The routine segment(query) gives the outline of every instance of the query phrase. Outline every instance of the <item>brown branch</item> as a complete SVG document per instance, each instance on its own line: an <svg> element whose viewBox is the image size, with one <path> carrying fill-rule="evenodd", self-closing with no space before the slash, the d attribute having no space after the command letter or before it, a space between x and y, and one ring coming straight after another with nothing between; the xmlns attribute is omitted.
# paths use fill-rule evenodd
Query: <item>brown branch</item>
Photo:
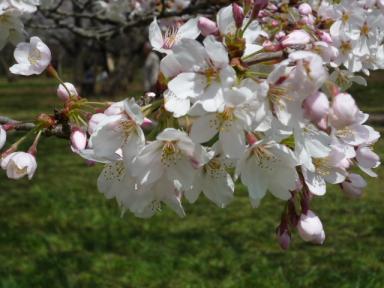
<svg viewBox="0 0 384 288"><path fill-rule="evenodd" d="M0 123L1 125L10 124L13 126L14 130L19 131L30 131L36 128L36 124L27 122L21 122L5 116L0 116ZM62 125L58 125L55 127L51 128L47 128L43 130L43 135L48 136L54 136L59 138L68 139L70 138L70 135L65 130Z"/></svg>

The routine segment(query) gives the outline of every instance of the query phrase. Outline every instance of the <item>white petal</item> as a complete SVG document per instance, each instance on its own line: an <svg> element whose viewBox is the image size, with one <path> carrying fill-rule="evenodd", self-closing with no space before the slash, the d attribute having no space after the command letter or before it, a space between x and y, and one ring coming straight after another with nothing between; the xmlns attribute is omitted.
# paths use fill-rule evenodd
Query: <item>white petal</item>
<svg viewBox="0 0 384 288"><path fill-rule="evenodd" d="M243 154L246 147L245 142L245 134L242 128L234 123L226 122L228 123L223 125L225 126L221 129L219 138L225 155L226 156L233 159L240 159Z"/></svg>
<svg viewBox="0 0 384 288"><path fill-rule="evenodd" d="M207 142L215 136L218 132L220 126L220 122L216 113L212 113L198 118L193 121L193 125L192 126L190 135L193 140L198 143L203 143Z"/></svg>
<svg viewBox="0 0 384 288"><path fill-rule="evenodd" d="M203 43L210 58L213 62L216 68L217 67L223 67L227 65L228 65L229 61L228 53L224 45L220 42L216 41L214 36L210 36L206 37Z"/></svg>
<svg viewBox="0 0 384 288"><path fill-rule="evenodd" d="M202 75L196 73L190 72L181 73L168 83L168 87L170 91L172 91L179 99L194 98L200 96L203 92L207 84L206 78Z"/></svg>
<svg viewBox="0 0 384 288"><path fill-rule="evenodd" d="M151 23L149 27L149 40L153 48L159 49L163 47L164 41L163 36L160 28L157 22L157 21L156 17Z"/></svg>
<svg viewBox="0 0 384 288"><path fill-rule="evenodd" d="M309 171L305 169L302 169L303 175L305 179L305 181L311 193L315 195L320 196L324 195L326 192L326 184L324 179L318 174L314 172Z"/></svg>
<svg viewBox="0 0 384 288"><path fill-rule="evenodd" d="M200 32L200 31L197 24L198 20L197 18L193 18L189 20L178 29L177 35L179 38L180 39L186 38L191 39L195 39L199 36Z"/></svg>
<svg viewBox="0 0 384 288"><path fill-rule="evenodd" d="M191 100L187 99L178 98L174 93L169 90L168 90L164 92L164 100L165 104L164 106L167 111L173 113L174 118L178 118L184 116L189 112L190 108L190 101Z"/></svg>

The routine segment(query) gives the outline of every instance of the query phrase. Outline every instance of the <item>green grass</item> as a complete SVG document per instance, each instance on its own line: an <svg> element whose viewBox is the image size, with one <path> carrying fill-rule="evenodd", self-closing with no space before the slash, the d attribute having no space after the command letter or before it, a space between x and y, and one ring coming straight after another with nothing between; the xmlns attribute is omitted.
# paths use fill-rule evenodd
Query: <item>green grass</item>
<svg viewBox="0 0 384 288"><path fill-rule="evenodd" d="M363 198L359 200L348 199L334 186L326 195L313 201L313 208L321 218L326 228L327 238L324 246L320 247L302 242L295 233L291 250L283 252L276 243L274 233L283 206L282 202L268 196L259 209L251 209L245 190L241 186L236 193L236 199L227 209L221 210L201 197L195 205L186 204L187 218L181 219L165 207L160 214L149 220L138 219L129 214L122 218L115 202L107 200L97 192L95 182L101 167L87 167L83 161L70 153L67 142L53 138L44 138L39 148L39 168L34 180L11 181L0 175L0 288L33 287L361 287L384 288L384 232L383 185L384 169L377 170L381 178L371 180ZM0 81L0 114L30 119L35 112L42 110L48 112L59 104L54 95L55 86L52 82L32 80L9 84ZM379 142L376 149L384 156L384 142ZM367 95L371 95L371 90L366 90Z"/></svg>

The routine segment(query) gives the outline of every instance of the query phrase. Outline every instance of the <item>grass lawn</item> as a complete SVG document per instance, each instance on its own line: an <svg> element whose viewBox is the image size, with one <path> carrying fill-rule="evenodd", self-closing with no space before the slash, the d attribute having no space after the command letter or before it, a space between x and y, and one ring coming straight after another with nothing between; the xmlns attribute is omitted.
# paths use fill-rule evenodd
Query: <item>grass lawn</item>
<svg viewBox="0 0 384 288"><path fill-rule="evenodd" d="M39 168L34 180L10 181L1 172L0 181L0 288L33 287L249 287L371 287L384 288L384 232L383 185L384 169L379 169L380 179L369 179L369 185L363 198L359 200L348 199L335 187L329 190L325 197L314 199L313 208L321 218L326 228L327 239L324 246L320 247L302 242L295 233L292 248L284 253L276 244L274 230L278 223L283 203L269 196L263 202L259 209L251 209L245 189L238 187L235 200L227 209L221 210L201 197L194 206L186 204L187 218L181 219L166 208L157 216L148 220L138 219L129 214L122 217L114 201L108 201L96 190L96 178L101 169L100 165L90 168L79 158L71 154L67 142L53 138L44 138L39 148ZM59 103L55 96L55 84L49 81L32 80L15 82L10 84L0 81L0 114L29 120L36 112L49 112ZM362 101L367 108L382 109L384 85L378 84L367 90L356 90L360 101L366 92L370 100ZM384 141L377 143L377 149L384 157Z"/></svg>

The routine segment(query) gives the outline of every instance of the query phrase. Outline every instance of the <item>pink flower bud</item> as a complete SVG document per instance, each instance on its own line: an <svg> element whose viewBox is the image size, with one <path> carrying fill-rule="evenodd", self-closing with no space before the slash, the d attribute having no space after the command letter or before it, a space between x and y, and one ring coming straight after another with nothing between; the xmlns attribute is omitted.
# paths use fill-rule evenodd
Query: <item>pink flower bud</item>
<svg viewBox="0 0 384 288"><path fill-rule="evenodd" d="M244 15L243 9L236 3L232 3L233 16L235 21L236 26L239 30L243 25Z"/></svg>
<svg viewBox="0 0 384 288"><path fill-rule="evenodd" d="M78 97L78 93L74 85L68 82L65 83L65 88L63 84L60 84L57 90L57 95L62 101L66 101L72 97ZM68 94L68 92L69 90L70 94ZM68 89L68 91L66 90Z"/></svg>
<svg viewBox="0 0 384 288"><path fill-rule="evenodd" d="M277 234L278 242L281 248L285 250L288 250L291 242L291 236L288 230L285 230L281 232L279 230L281 229L278 229Z"/></svg>
<svg viewBox="0 0 384 288"><path fill-rule="evenodd" d="M307 16L303 16L300 21L302 23L308 25L313 25L315 22L315 17L314 19L313 15L309 15Z"/></svg>
<svg viewBox="0 0 384 288"><path fill-rule="evenodd" d="M287 47L292 46L301 45L305 45L309 43L310 43L311 39L310 35L306 32L303 30L295 30L286 36L284 40L281 42L283 46Z"/></svg>
<svg viewBox="0 0 384 288"><path fill-rule="evenodd" d="M78 128L74 128L70 136L71 143L74 149L79 151L85 149L87 144L87 137L86 133L82 130Z"/></svg>
<svg viewBox="0 0 384 288"><path fill-rule="evenodd" d="M359 114L359 110L354 100L350 94L344 93L340 93L334 97L331 111L330 118L332 125L336 128L343 128L352 124L356 122L357 117Z"/></svg>
<svg viewBox="0 0 384 288"><path fill-rule="evenodd" d="M356 160L358 161L359 165L363 167L363 168L370 169L378 167L380 164L380 158L370 147L360 146L356 151Z"/></svg>
<svg viewBox="0 0 384 288"><path fill-rule="evenodd" d="M198 21L198 27L200 30L203 36L205 36L205 37L209 35L217 34L219 30L217 24L213 21L205 17L200 17Z"/></svg>
<svg viewBox="0 0 384 288"><path fill-rule="evenodd" d="M331 35L329 33L322 31L318 31L318 34L321 40L322 41L323 41L330 44L333 42Z"/></svg>
<svg viewBox="0 0 384 288"><path fill-rule="evenodd" d="M286 33L283 31L278 32L275 36L275 38L277 41L281 41L286 37Z"/></svg>
<svg viewBox="0 0 384 288"><path fill-rule="evenodd" d="M259 16L259 12L264 9L268 6L268 0L254 0L254 5L252 13L252 18L254 19L258 17Z"/></svg>
<svg viewBox="0 0 384 288"><path fill-rule="evenodd" d="M321 92L318 92L314 94L305 99L304 103L303 104L304 112L306 117L315 123L317 123L323 118L327 116L329 112L330 104L328 98L325 94Z"/></svg>
<svg viewBox="0 0 384 288"><path fill-rule="evenodd" d="M276 20L272 20L271 25L274 27L278 27L280 23L280 22Z"/></svg>
<svg viewBox="0 0 384 288"><path fill-rule="evenodd" d="M33 176L37 168L37 165L35 157L32 154L23 152L14 152L5 157L1 162L2 169L6 170L7 176L8 178L17 180L27 175L30 180Z"/></svg>
<svg viewBox="0 0 384 288"><path fill-rule="evenodd" d="M256 137L253 133L249 132L246 134L246 138L249 145L251 146L253 145L258 141Z"/></svg>
<svg viewBox="0 0 384 288"><path fill-rule="evenodd" d="M323 226L319 218L315 213L310 210L308 210L307 214L302 214L300 217L297 227L298 232L300 236L304 241L311 242L317 244L323 244L325 237Z"/></svg>
<svg viewBox="0 0 384 288"><path fill-rule="evenodd" d="M356 198L361 196L363 192L363 190L367 185L366 181L359 175L357 174L351 173L353 174L350 174L346 180L346 181L341 184L343 190L346 195L352 197Z"/></svg>
<svg viewBox="0 0 384 288"><path fill-rule="evenodd" d="M298 10L301 15L308 15L312 13L312 9L310 5L306 3L304 3L299 6Z"/></svg>
<svg viewBox="0 0 384 288"><path fill-rule="evenodd" d="M148 118L144 118L144 120L142 124L141 123L141 128L148 128L152 126L153 125L153 121L152 120Z"/></svg>

